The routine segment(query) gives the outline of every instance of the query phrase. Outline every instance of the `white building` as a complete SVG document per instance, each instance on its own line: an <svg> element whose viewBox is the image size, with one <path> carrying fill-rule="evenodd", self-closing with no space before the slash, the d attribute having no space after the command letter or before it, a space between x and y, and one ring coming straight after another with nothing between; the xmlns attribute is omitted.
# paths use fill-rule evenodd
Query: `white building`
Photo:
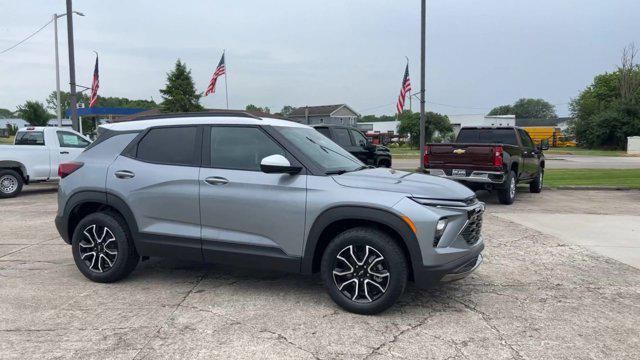
<svg viewBox="0 0 640 360"><path fill-rule="evenodd" d="M378 122L359 122L357 125L359 129L366 133L379 133L396 134L398 126L400 122L398 121L382 121Z"/></svg>
<svg viewBox="0 0 640 360"><path fill-rule="evenodd" d="M461 127L474 126L516 126L515 115L503 115L489 116L482 114L469 114L467 115L448 115L449 120L454 129L454 133L457 135Z"/></svg>

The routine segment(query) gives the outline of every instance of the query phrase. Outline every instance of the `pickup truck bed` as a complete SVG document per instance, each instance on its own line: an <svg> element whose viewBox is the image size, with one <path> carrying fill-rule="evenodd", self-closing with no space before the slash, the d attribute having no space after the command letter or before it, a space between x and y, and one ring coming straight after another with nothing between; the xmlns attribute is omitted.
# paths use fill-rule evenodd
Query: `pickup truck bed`
<svg viewBox="0 0 640 360"><path fill-rule="evenodd" d="M455 143L427 144L427 152L423 160L426 170L432 175L444 177L461 182L474 190L497 190L501 202L505 204L512 204L516 195L515 186L519 183L530 183L531 192L540 192L542 188L542 183L544 168L544 158L541 148L535 146L524 130L514 127L466 127L461 129ZM477 142L462 142L466 139L477 140Z"/></svg>

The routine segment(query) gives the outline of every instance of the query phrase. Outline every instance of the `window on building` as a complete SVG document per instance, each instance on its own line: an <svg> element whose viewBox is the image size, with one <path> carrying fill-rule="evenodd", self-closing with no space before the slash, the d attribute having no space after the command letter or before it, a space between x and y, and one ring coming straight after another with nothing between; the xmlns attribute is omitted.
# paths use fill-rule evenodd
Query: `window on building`
<svg viewBox="0 0 640 360"><path fill-rule="evenodd" d="M263 158L276 154L286 156L284 150L260 129L253 127L230 127L216 126L211 128L211 167L218 168L243 170L252 171L260 171L260 164Z"/></svg>
<svg viewBox="0 0 640 360"><path fill-rule="evenodd" d="M196 145L197 127L171 127L169 128L163 128L151 129L138 144L137 153L136 157L141 160L150 162L174 165L200 165L194 163L199 149Z"/></svg>

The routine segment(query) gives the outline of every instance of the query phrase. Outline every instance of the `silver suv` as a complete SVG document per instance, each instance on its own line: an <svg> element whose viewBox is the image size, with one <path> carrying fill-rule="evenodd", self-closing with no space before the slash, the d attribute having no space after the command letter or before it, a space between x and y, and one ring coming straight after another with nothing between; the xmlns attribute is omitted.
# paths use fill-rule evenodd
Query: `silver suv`
<svg viewBox="0 0 640 360"><path fill-rule="evenodd" d="M429 175L369 167L313 128L288 121L255 117L248 114L221 112L201 114L172 115L101 126L98 139L73 162L61 165L56 225L63 239L70 244L77 268L91 281L115 282L132 272L141 258L163 257L250 266L308 274L319 272L332 299L346 310L363 314L377 313L393 305L401 295L408 280L422 286L464 278L482 263L483 240L480 233L484 206L468 188L453 181Z"/></svg>

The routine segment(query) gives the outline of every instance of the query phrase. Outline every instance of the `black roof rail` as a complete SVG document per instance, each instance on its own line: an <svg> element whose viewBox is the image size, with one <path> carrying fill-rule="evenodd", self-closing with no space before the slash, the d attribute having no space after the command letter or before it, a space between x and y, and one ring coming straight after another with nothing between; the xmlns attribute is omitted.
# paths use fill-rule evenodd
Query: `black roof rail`
<svg viewBox="0 0 640 360"><path fill-rule="evenodd" d="M217 110L215 111L190 112L186 113L167 113L151 115L144 115L133 117L130 121L159 119L174 118L197 117L216 117L233 116L238 117L251 118L259 120L263 119L244 111L238 110Z"/></svg>

